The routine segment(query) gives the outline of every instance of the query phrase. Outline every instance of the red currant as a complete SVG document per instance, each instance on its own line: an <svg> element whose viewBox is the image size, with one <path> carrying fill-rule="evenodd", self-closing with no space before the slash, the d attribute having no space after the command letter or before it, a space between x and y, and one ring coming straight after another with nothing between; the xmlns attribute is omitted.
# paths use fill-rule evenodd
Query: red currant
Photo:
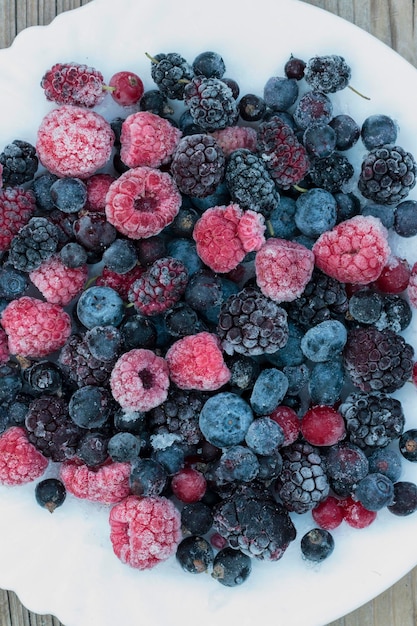
<svg viewBox="0 0 417 626"><path fill-rule="evenodd" d="M343 509L344 519L348 525L354 528L361 529L369 526L376 518L378 514L374 511L370 511L364 507L359 501L355 501L352 497L349 497L344 500L342 500L340 505Z"/></svg>
<svg viewBox="0 0 417 626"><path fill-rule="evenodd" d="M311 444L317 446L331 446L342 440L346 434L344 419L340 413L330 406L316 406L307 411L301 420L301 432L305 439Z"/></svg>
<svg viewBox="0 0 417 626"><path fill-rule="evenodd" d="M312 511L312 516L315 522L322 528L328 530L332 530L338 527L342 523L344 516L343 510L338 499L333 496L328 496L325 500L319 503Z"/></svg>
<svg viewBox="0 0 417 626"><path fill-rule="evenodd" d="M285 439L283 445L286 446L296 441L300 432L300 421L296 412L292 408L283 405L277 406L269 416L269 417L280 425L284 432Z"/></svg>
<svg viewBox="0 0 417 626"><path fill-rule="evenodd" d="M398 294L404 291L408 285L411 273L411 269L407 261L398 257L392 257L382 271L378 279L376 280L375 285L380 291L390 294Z"/></svg>
<svg viewBox="0 0 417 626"><path fill-rule="evenodd" d="M188 503L200 501L206 490L206 480L202 473L195 469L191 468L183 468L178 473L173 476L171 483L172 492L180 501Z"/></svg>
<svg viewBox="0 0 417 626"><path fill-rule="evenodd" d="M121 71L114 74L109 81L110 92L113 99L122 106L128 106L136 104L141 98L144 92L144 86L142 80L135 73L127 71Z"/></svg>

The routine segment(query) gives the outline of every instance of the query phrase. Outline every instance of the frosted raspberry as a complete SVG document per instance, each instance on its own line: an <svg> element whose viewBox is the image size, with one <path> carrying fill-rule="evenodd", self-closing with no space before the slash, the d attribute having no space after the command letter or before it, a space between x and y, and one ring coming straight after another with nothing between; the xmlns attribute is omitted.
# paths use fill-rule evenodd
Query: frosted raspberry
<svg viewBox="0 0 417 626"><path fill-rule="evenodd" d="M220 341L216 335L204 331L193 335L186 336L178 340L170 347L165 356L168 365L171 380L181 389L194 389L202 391L216 390L229 381L231 374L224 361L220 345Z"/></svg>
<svg viewBox="0 0 417 626"><path fill-rule="evenodd" d="M38 289L47 301L54 304L65 306L82 291L88 277L88 266L84 265L77 268L69 268L65 266L58 255L54 255L43 262L40 267L29 274L31 281Z"/></svg>
<svg viewBox="0 0 417 626"><path fill-rule="evenodd" d="M225 273L235 269L248 253L259 249L265 241L265 220L261 214L250 210L244 212L237 204L231 204L227 206L217 206L207 209L196 223L193 232L193 237L196 242L197 253L205 264L216 272Z"/></svg>
<svg viewBox="0 0 417 626"><path fill-rule="evenodd" d="M301 295L305 287L311 278L314 267L314 255L310 250L301 244L277 238L269 238L258 252L255 258L255 270L257 283L263 294L277 302L291 302Z"/></svg>
<svg viewBox="0 0 417 626"><path fill-rule="evenodd" d="M110 387L114 398L120 405L124 409L138 411L148 411L164 402L167 398L169 385L169 374L167 362L161 357L146 349L133 349L123 354L117 361L110 376Z"/></svg>
<svg viewBox="0 0 417 626"><path fill-rule="evenodd" d="M103 89L104 81L102 73L94 68L89 67L83 64L73 62L69 63L57 63L47 70L41 80L41 86L44 90L47 100L52 101L58 104L69 104L87 107L94 107L102 101L106 93Z"/></svg>
<svg viewBox="0 0 417 626"><path fill-rule="evenodd" d="M341 282L357 284L367 284L377 280L390 255L390 250L387 238L387 231L379 219L372 216L362 216L358 215L336 225L332 230L325 232L318 238L313 247L316 266L330 276Z"/></svg>
<svg viewBox="0 0 417 626"><path fill-rule="evenodd" d="M8 250L13 237L17 234L20 229L27 224L34 213L36 207L34 194L30 190L26 190L21 187L6 187L0 190L0 252Z"/></svg>
<svg viewBox="0 0 417 626"><path fill-rule="evenodd" d="M141 570L150 569L173 555L182 536L181 529L181 518L180 513L172 502L166 498L161 496L138 497L131 495L111 509L109 518L110 528L110 538L115 555L124 563Z"/></svg>
<svg viewBox="0 0 417 626"><path fill-rule="evenodd" d="M7 362L9 359L10 355L8 347L8 339L7 335L4 330L0 328L0 364L3 363Z"/></svg>
<svg viewBox="0 0 417 626"><path fill-rule="evenodd" d="M211 134L222 149L225 155L228 156L235 150L240 149L247 149L254 152L256 150L257 138L257 134L255 128L244 126L230 126L223 129L211 132Z"/></svg>
<svg viewBox="0 0 417 626"><path fill-rule="evenodd" d="M3 166L4 165L0 164L0 189L2 188L3 184Z"/></svg>
<svg viewBox="0 0 417 626"><path fill-rule="evenodd" d="M109 268L104 267L100 275L95 281L95 285L100 286L106 286L110 287L116 291L124 301L128 301L128 295L132 285L142 276L145 271L146 270L142 267L138 265L131 270L124 274L120 274L108 269Z"/></svg>
<svg viewBox="0 0 417 626"><path fill-rule="evenodd" d="M11 486L24 484L32 481L40 477L45 471L48 465L48 461L28 440L25 430L20 427L14 426L7 429L0 437L0 483Z"/></svg>
<svg viewBox="0 0 417 626"><path fill-rule="evenodd" d="M409 283L407 289L407 293L411 307L417 308L417 262L411 267L411 273L409 279Z"/></svg>
<svg viewBox="0 0 417 626"><path fill-rule="evenodd" d="M81 499L108 504L120 502L130 494L130 487L129 480L131 468L130 463L120 462L112 462L96 467L90 467L75 460L62 462L60 469L60 477L68 492Z"/></svg>
<svg viewBox="0 0 417 626"><path fill-rule="evenodd" d="M131 168L142 166L157 168L169 162L174 151L183 133L167 120L149 111L139 111L128 116L122 124L120 140L121 144L120 157L124 164Z"/></svg>
<svg viewBox="0 0 417 626"><path fill-rule="evenodd" d="M87 199L84 208L86 211L101 212L105 212L106 197L109 187L117 179L113 176L105 173L99 173L93 175L85 180L87 191Z"/></svg>
<svg viewBox="0 0 417 626"><path fill-rule="evenodd" d="M58 305L46 302L28 296L24 296L9 303L2 313L1 323L8 336L9 350L11 354L35 358L49 355L63 346L71 334L71 317Z"/></svg>
<svg viewBox="0 0 417 626"><path fill-rule="evenodd" d="M150 167L138 167L123 173L110 187L106 199L106 215L109 222L121 233L132 239L148 238L161 232L166 226L172 222L178 213L182 200L181 196L175 183L169 174Z"/></svg>
<svg viewBox="0 0 417 626"><path fill-rule="evenodd" d="M40 162L52 173L60 177L78 177L83 179L93 174L107 163L110 157L114 142L115 136L110 124L98 113L77 106L65 105L49 112L43 119L38 130L36 147Z"/></svg>

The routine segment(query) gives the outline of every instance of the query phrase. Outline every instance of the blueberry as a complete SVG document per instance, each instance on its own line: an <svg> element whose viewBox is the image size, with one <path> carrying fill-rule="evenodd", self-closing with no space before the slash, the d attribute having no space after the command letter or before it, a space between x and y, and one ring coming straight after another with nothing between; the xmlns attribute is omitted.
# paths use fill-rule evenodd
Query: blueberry
<svg viewBox="0 0 417 626"><path fill-rule="evenodd" d="M156 235L148 238L138 240L136 243L136 247L139 264L145 267L152 265L157 259L167 256L166 240L161 236Z"/></svg>
<svg viewBox="0 0 417 626"><path fill-rule="evenodd" d="M348 487L355 485L368 474L369 468L369 461L364 451L354 444L348 443L339 443L329 448L326 455L326 471L329 478L335 481L343 483Z"/></svg>
<svg viewBox="0 0 417 626"><path fill-rule="evenodd" d="M417 233L417 200L406 200L397 205L396 210L395 210L393 227L395 232L399 235L406 238L415 236Z"/></svg>
<svg viewBox="0 0 417 626"><path fill-rule="evenodd" d="M282 371L276 368L268 368L261 371L254 384L250 398L250 404L254 413L261 415L266 415L272 412L280 403L286 394L288 387L288 379Z"/></svg>
<svg viewBox="0 0 417 626"><path fill-rule="evenodd" d="M354 491L355 498L368 510L373 511L377 511L389 505L393 504L394 491L394 487L393 483L386 475L378 473L370 473L360 480Z"/></svg>
<svg viewBox="0 0 417 626"><path fill-rule="evenodd" d="M305 360L305 357L301 348L301 341L305 331L297 324L290 320L288 321L289 337L285 346L274 353L266 355L267 360L278 367L289 366L294 366L302 364Z"/></svg>
<svg viewBox="0 0 417 626"><path fill-rule="evenodd" d="M305 363L295 366L284 366L282 370L288 380L288 384L287 395L295 395L299 394L304 387L308 384L310 375L310 371L306 364Z"/></svg>
<svg viewBox="0 0 417 626"><path fill-rule="evenodd" d="M16 299L23 295L28 288L29 282L27 273L16 269L13 266L5 264L0 269L0 298L3 298L8 301Z"/></svg>
<svg viewBox="0 0 417 626"><path fill-rule="evenodd" d="M229 387L237 393L251 389L260 371L260 366L256 360L239 354L236 354L230 357L227 357L227 366L231 374L229 382Z"/></svg>
<svg viewBox="0 0 417 626"><path fill-rule="evenodd" d="M178 259L183 262L188 271L189 276L191 276L198 272L202 267L202 262L197 253L195 242L186 238L176 238L167 243L167 252L168 256Z"/></svg>
<svg viewBox="0 0 417 626"><path fill-rule="evenodd" d="M133 434L128 432L119 432L110 437L108 444L108 453L112 460L116 462L129 462L138 458L141 446L139 438Z"/></svg>
<svg viewBox="0 0 417 626"><path fill-rule="evenodd" d="M62 391L63 382L62 373L59 367L53 362L45 360L33 364L24 370L24 377L30 387L30 391L28 391L34 395L49 394L60 394Z"/></svg>
<svg viewBox="0 0 417 626"><path fill-rule="evenodd" d="M259 417L252 422L248 429L245 437L245 441L248 447L257 455L266 456L274 454L283 445L285 438L284 432L280 425L270 418L265 416L266 417Z"/></svg>
<svg viewBox="0 0 417 626"><path fill-rule="evenodd" d="M180 338L190 334L194 334L207 329L199 318L195 310L190 307L187 303L181 301L176 304L167 311L164 315L167 328L173 337Z"/></svg>
<svg viewBox="0 0 417 626"><path fill-rule="evenodd" d="M13 402L18 393L22 390L23 383L20 371L20 367L14 363L10 362L0 366L0 403L9 403Z"/></svg>
<svg viewBox="0 0 417 626"><path fill-rule="evenodd" d="M353 147L359 139L361 131L360 127L352 117L346 114L339 114L332 118L329 123L335 132L336 136L336 149L342 151L347 150Z"/></svg>
<svg viewBox="0 0 417 626"><path fill-rule="evenodd" d="M367 150L372 150L386 144L395 144L397 137L398 129L396 124L393 119L386 115L382 114L375 114L366 118L362 125L361 132L361 138Z"/></svg>
<svg viewBox="0 0 417 626"><path fill-rule="evenodd" d="M63 246L59 252L61 260L64 265L69 268L77 268L82 266L87 263L88 257L87 251L81 245L76 242L69 242Z"/></svg>
<svg viewBox="0 0 417 626"><path fill-rule="evenodd" d="M220 79L223 77L226 69L224 61L220 54L213 51L205 51L196 56L192 64L192 67L196 75L202 75L206 77L212 77Z"/></svg>
<svg viewBox="0 0 417 626"><path fill-rule="evenodd" d="M274 453L274 454L266 456L258 456L259 470L257 477L258 479L267 483L276 479L280 474L282 470L283 464L283 460L281 454L278 452Z"/></svg>
<svg viewBox="0 0 417 626"><path fill-rule="evenodd" d="M152 349L156 346L157 336L157 329L153 321L140 315L132 315L132 316L124 320L119 327L122 337L123 343L125 350L128 350L136 348L145 348Z"/></svg>
<svg viewBox="0 0 417 626"><path fill-rule="evenodd" d="M301 341L301 348L307 359L316 362L323 362L331 360L340 355L347 341L347 331L345 326L337 320L326 320L313 327L306 332Z"/></svg>
<svg viewBox="0 0 417 626"><path fill-rule="evenodd" d="M199 502L188 503L184 505L181 511L181 520L183 528L192 535L204 535L211 529L213 521L213 514L211 508L205 502L197 501Z"/></svg>
<svg viewBox="0 0 417 626"><path fill-rule="evenodd" d="M144 458L132 463L132 466L130 476L130 487L132 494L139 496L159 496L163 491L167 482L167 473L164 467L159 463L153 459L148 458Z"/></svg>
<svg viewBox="0 0 417 626"><path fill-rule="evenodd" d="M141 111L149 111L161 117L167 117L173 113L173 109L169 102L167 97L158 89L152 89L144 92L139 102L139 107Z"/></svg>
<svg viewBox="0 0 417 626"><path fill-rule="evenodd" d="M124 274L130 271L136 266L138 259L136 249L133 243L126 239L116 238L103 253L102 259L106 267L111 270L120 274Z"/></svg>
<svg viewBox="0 0 417 626"><path fill-rule="evenodd" d="M69 177L67 178L60 178L53 183L50 188L50 192L53 203L58 209L65 213L77 213L83 208L87 200L87 188L85 183L81 179Z"/></svg>
<svg viewBox="0 0 417 626"><path fill-rule="evenodd" d="M58 180L57 176L49 172L45 172L34 179L31 184L31 188L35 195L36 203L41 210L48 211L52 211L55 206L51 196L51 186Z"/></svg>
<svg viewBox="0 0 417 626"><path fill-rule="evenodd" d="M329 361L314 364L311 370L308 386L311 402L316 405L332 405L340 400L341 394L345 381L345 372L343 363L341 358L336 358Z"/></svg>
<svg viewBox="0 0 417 626"><path fill-rule="evenodd" d="M112 408L112 400L110 392L105 388L92 385L87 385L75 391L70 398L68 408L69 414L74 423L80 427L89 429L102 427L108 420L111 414Z"/></svg>
<svg viewBox="0 0 417 626"><path fill-rule="evenodd" d="M119 431L129 432L137 435L138 434L142 433L145 425L145 413L120 409L114 414L114 424L115 428Z"/></svg>
<svg viewBox="0 0 417 626"><path fill-rule="evenodd" d="M223 180L218 186L214 192L202 198L193 197L192 200L193 206L202 212L209 208L214 206L218 206L227 205L230 201L230 195L228 187Z"/></svg>
<svg viewBox="0 0 417 626"><path fill-rule="evenodd" d="M406 329L410 324L412 320L412 310L411 306L407 300L399 295L393 294L383 294L382 301L382 311L380 317L376 320L375 325L379 330L390 329L395 332L399 333Z"/></svg>
<svg viewBox="0 0 417 626"><path fill-rule="evenodd" d="M185 454L183 446L175 443L165 448L152 451L151 458L161 464L169 475L171 476L175 474L184 466Z"/></svg>
<svg viewBox="0 0 417 626"><path fill-rule="evenodd" d="M315 91L308 91L299 99L294 109L293 116L296 124L299 129L305 130L310 124L319 122L324 123L329 123L333 116L333 106L330 98L323 93Z"/></svg>
<svg viewBox="0 0 417 626"><path fill-rule="evenodd" d="M206 572L213 562L214 558L214 553L213 549L208 541L202 537L198 536L191 536L183 539L179 544L176 551L176 558L183 570L195 574Z"/></svg>
<svg viewBox="0 0 417 626"><path fill-rule="evenodd" d="M316 238L325 231L330 230L334 227L336 223L337 213L336 202L332 194L323 189L317 188L313 188L304 193L300 194L296 201L295 223L302 234L312 238Z"/></svg>
<svg viewBox="0 0 417 626"><path fill-rule="evenodd" d="M64 484L59 479L53 478L48 478L40 481L35 488L35 497L38 504L47 509L50 513L54 512L56 508L60 507L64 502L66 498L66 490Z"/></svg>
<svg viewBox="0 0 417 626"><path fill-rule="evenodd" d="M394 224L394 209L392 206L380 204L372 203L367 203L362 207L361 214L367 216L372 216L380 219L382 223L387 229L391 229Z"/></svg>
<svg viewBox="0 0 417 626"><path fill-rule="evenodd" d="M108 458L107 446L108 444L108 437L101 432L89 431L79 440L77 451L77 455L84 463L90 467L97 467L102 465Z"/></svg>
<svg viewBox="0 0 417 626"><path fill-rule="evenodd" d="M405 459L412 462L417 462L417 429L412 428L405 431L401 436L399 440L399 446L400 452Z"/></svg>
<svg viewBox="0 0 417 626"><path fill-rule="evenodd" d="M308 126L303 135L303 143L308 153L313 157L325 157L330 155L336 148L336 134L333 128L328 124L318 123Z"/></svg>
<svg viewBox="0 0 417 626"><path fill-rule="evenodd" d="M182 205L177 215L174 219L169 228L169 232L171 232L176 238L186 237L190 238L192 234L195 224L200 216L196 209L190 206L186 206Z"/></svg>
<svg viewBox="0 0 417 626"><path fill-rule="evenodd" d="M262 119L266 111L267 107L264 99L259 96L255 94L245 94L240 100L238 105L239 109L240 117L245 121L253 122L258 121Z"/></svg>
<svg viewBox="0 0 417 626"><path fill-rule="evenodd" d="M385 447L383 448L378 448L368 457L369 465L369 471L386 475L393 483L398 481L402 472L402 465L400 453L390 448Z"/></svg>
<svg viewBox="0 0 417 626"><path fill-rule="evenodd" d="M383 300L381 295L371 290L364 290L356 292L352 295L349 301L349 313L354 320L364 324L374 324L380 317L383 310Z"/></svg>
<svg viewBox="0 0 417 626"><path fill-rule="evenodd" d="M213 562L213 566L212 577L224 586L232 587L240 585L246 581L250 574L252 567L251 558L243 553L239 550L227 547L220 550L216 555Z"/></svg>
<svg viewBox="0 0 417 626"><path fill-rule="evenodd" d="M301 550L304 557L305 558L311 561L320 562L330 556L334 550L335 545L333 537L329 531L321 528L314 528L303 535L301 539Z"/></svg>
<svg viewBox="0 0 417 626"><path fill-rule="evenodd" d="M85 333L85 340L92 356L98 360L103 361L111 361L117 357L122 343L122 334L120 330L114 326L110 325L105 326L95 326Z"/></svg>
<svg viewBox="0 0 417 626"><path fill-rule="evenodd" d="M409 481L399 481L394 484L394 498L393 503L388 506L388 510L392 513L398 516L407 516L417 511L417 485Z"/></svg>
<svg viewBox="0 0 417 626"><path fill-rule="evenodd" d="M264 87L263 96L266 106L275 111L286 111L296 102L299 92L297 80L286 77L274 76L268 79Z"/></svg>
<svg viewBox="0 0 417 626"><path fill-rule="evenodd" d="M203 406L199 418L199 424L201 431L206 439L215 446L221 448L238 444L244 441L247 430L253 419L253 413L251 408L247 402L235 393L224 391L226 392L219 392L208 399Z"/></svg>
<svg viewBox="0 0 417 626"><path fill-rule="evenodd" d="M80 321L86 328L90 329L96 326L104 326L113 325L117 327L122 321L124 317L124 305L123 301L116 291L109 287L105 286L93 286L86 289L81 295L77 304L77 314Z"/></svg>
<svg viewBox="0 0 417 626"><path fill-rule="evenodd" d="M268 230L267 230L266 234L274 237L286 239L292 239L298 231L298 228L295 222L295 213L297 208L296 201L292 198L281 194L279 203L272 211L269 218Z"/></svg>
<svg viewBox="0 0 417 626"><path fill-rule="evenodd" d="M361 210L361 205L359 199L353 193L349 192L345 193L341 192L337 192L332 195L336 201L337 223L344 221L359 214Z"/></svg>
<svg viewBox="0 0 417 626"><path fill-rule="evenodd" d="M220 276L220 281L222 293L220 302L219 302L212 306L207 308L203 311L200 312L204 319L210 323L217 325L219 317L221 305L227 300L229 296L239 293L239 288L236 282L232 281Z"/></svg>
<svg viewBox="0 0 417 626"><path fill-rule="evenodd" d="M199 312L203 312L207 309L220 304L223 297L222 282L220 277L210 270L202 269L193 274L189 279L186 288L184 296L185 301L194 309Z"/></svg>

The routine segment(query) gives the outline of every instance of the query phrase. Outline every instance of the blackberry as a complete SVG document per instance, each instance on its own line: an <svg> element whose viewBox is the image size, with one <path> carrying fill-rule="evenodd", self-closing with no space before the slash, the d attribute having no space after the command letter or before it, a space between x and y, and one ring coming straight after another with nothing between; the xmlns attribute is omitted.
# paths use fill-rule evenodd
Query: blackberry
<svg viewBox="0 0 417 626"><path fill-rule="evenodd" d="M239 115L239 111L232 90L222 80L215 78L209 78L198 76L193 79L185 86L184 93L184 98L185 104L189 109L195 123L202 127L205 131L210 132L234 125L237 121Z"/></svg>
<svg viewBox="0 0 417 626"><path fill-rule="evenodd" d="M212 136L202 133L198 133L181 138L172 159L171 170L173 178L181 192L189 196L202 198L214 193L224 176L225 170L225 154Z"/></svg>
<svg viewBox="0 0 417 626"><path fill-rule="evenodd" d="M379 448L387 446L392 441L400 437L404 429L405 419L400 401L383 392L374 391L369 393L363 392L353 392L349 394L339 407L339 411L345 419L347 433L351 442L361 448Z"/></svg>
<svg viewBox="0 0 417 626"><path fill-rule="evenodd" d="M18 186L31 181L34 177L38 168L38 159L35 147L28 142L16 139L11 143L6 146L0 156L0 163L3 167L2 176L4 186Z"/></svg>
<svg viewBox="0 0 417 626"><path fill-rule="evenodd" d="M249 556L264 560L276 561L280 559L289 545L296 538L296 530L288 513L282 505L278 503L266 492L251 486L240 486L232 494L216 505L213 510L213 528L228 541L230 547L240 551Z"/></svg>
<svg viewBox="0 0 417 626"><path fill-rule="evenodd" d="M70 337L65 345L61 350L58 359L59 364L71 383L79 387L87 385L99 385L103 386L107 384L109 380L111 372L116 361L116 356L111 360L99 360L94 357L89 347L87 340L80 334L74 333Z"/></svg>
<svg viewBox="0 0 417 626"><path fill-rule="evenodd" d="M336 55L327 55L323 56L316 56L308 60L304 73L304 77L306 81L312 89L324 93L333 93L348 86L351 76L351 70L343 57Z"/></svg>
<svg viewBox="0 0 417 626"><path fill-rule="evenodd" d="M349 302L344 284L314 268L311 280L307 284L301 296L289 304L286 309L290 318L306 328L316 325L324 321L332 319L342 319L348 310Z"/></svg>
<svg viewBox="0 0 417 626"><path fill-rule="evenodd" d="M166 54L162 53L150 57L151 63L151 75L158 88L167 98L177 100L182 100L184 96L184 88L192 79L194 75L194 71L191 65L178 53L170 53Z"/></svg>
<svg viewBox="0 0 417 626"><path fill-rule="evenodd" d="M330 487L326 474L324 461L317 448L301 441L297 441L281 449L283 464L282 471L275 484L276 492L286 509L300 514L311 510L328 496Z"/></svg>
<svg viewBox="0 0 417 626"><path fill-rule="evenodd" d="M29 221L12 240L9 255L9 261L16 269L27 272L37 269L42 263L53 255L56 251L58 246L59 236L58 228L50 221L43 217L33 217Z"/></svg>
<svg viewBox="0 0 417 626"><path fill-rule="evenodd" d="M225 352L231 355L235 353L251 356L275 352L287 344L289 334L287 320L287 315L284 309L263 294L256 287L246 287L237 294L231 295L222 305L220 311L217 332Z"/></svg>
<svg viewBox="0 0 417 626"><path fill-rule="evenodd" d="M364 197L377 203L392 205L397 205L404 200L416 183L417 164L412 154L406 151L400 146L387 144L372 150L366 155L362 162L358 183L358 189Z"/></svg>
<svg viewBox="0 0 417 626"><path fill-rule="evenodd" d="M328 156L314 159L309 170L309 175L315 186L323 189L333 194L342 191L352 178L354 174L354 169L347 157L337 152L334 152Z"/></svg>
<svg viewBox="0 0 417 626"><path fill-rule="evenodd" d="M280 200L279 194L274 182L261 158L248 149L239 149L232 152L227 163L225 173L225 181L233 201L239 204L242 209L249 209L263 214L265 218L269 217L271 213L277 206Z"/></svg>
<svg viewBox="0 0 417 626"><path fill-rule="evenodd" d="M202 435L199 426L199 414L208 395L193 390L191 391L181 390L172 386L169 391L167 399L162 404L151 410L146 415L147 427L151 435L175 435L175 440L190 445L196 445L201 441Z"/></svg>
<svg viewBox="0 0 417 626"><path fill-rule="evenodd" d="M77 449L78 443L84 431L75 424L70 417L68 411L68 405L64 399L52 396L44 396L34 399L30 404L25 421L25 426L28 433L28 439L45 457L50 459L55 462L60 462L75 456Z"/></svg>
<svg viewBox="0 0 417 626"><path fill-rule="evenodd" d="M344 360L346 371L354 385L365 392L380 391L391 393L402 387L411 376L413 364L414 350L412 346L406 343L403 337L389 329L379 330L373 326L353 329L349 332L344 352Z"/></svg>

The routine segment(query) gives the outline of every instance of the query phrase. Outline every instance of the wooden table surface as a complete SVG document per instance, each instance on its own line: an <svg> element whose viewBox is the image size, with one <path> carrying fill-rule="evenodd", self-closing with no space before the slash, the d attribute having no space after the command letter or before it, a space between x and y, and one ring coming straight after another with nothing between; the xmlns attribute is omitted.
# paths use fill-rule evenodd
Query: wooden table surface
<svg viewBox="0 0 417 626"><path fill-rule="evenodd" d="M417 32L414 27L417 22L417 3L413 0L304 0L308 3L338 15L371 33L393 48L410 62L417 67ZM417 626L417 567L392 587L354 612L333 622L330 626ZM59 13L87 4L90 0L0 0L0 48L9 46L17 34L26 27L37 24L42 25L47 24ZM64 626L56 617L47 615L39 616L29 611L22 605L14 592L7 590L0 590L0 626ZM100 626L98 623L90 626Z"/></svg>

